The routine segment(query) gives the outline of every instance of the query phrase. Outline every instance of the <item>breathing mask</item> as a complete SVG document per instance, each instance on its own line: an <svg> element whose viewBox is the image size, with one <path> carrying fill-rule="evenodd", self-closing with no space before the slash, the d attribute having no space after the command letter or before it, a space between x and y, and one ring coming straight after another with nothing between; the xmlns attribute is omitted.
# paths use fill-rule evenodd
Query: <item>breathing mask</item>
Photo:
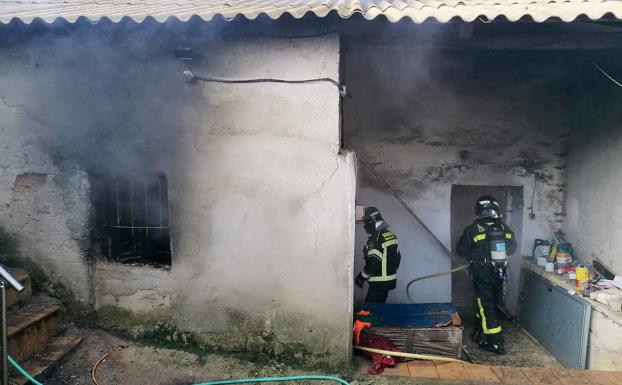
<svg viewBox="0 0 622 385"><path fill-rule="evenodd" d="M496 219L500 218L499 211L500 206L498 202L493 196L487 195L479 198L476 202L474 207L476 215L480 218L491 218Z"/></svg>
<svg viewBox="0 0 622 385"><path fill-rule="evenodd" d="M365 214L363 219L365 231L369 234L373 234L381 231L388 228L388 224L384 220L381 215L378 209L374 207L367 207L365 210Z"/></svg>

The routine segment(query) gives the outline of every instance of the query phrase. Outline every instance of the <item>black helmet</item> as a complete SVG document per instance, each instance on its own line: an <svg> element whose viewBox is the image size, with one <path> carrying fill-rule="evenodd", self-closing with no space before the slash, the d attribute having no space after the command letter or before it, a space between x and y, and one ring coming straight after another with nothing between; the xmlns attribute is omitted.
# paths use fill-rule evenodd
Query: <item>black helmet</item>
<svg viewBox="0 0 622 385"><path fill-rule="evenodd" d="M373 234L374 233L386 229L388 225L384 220L381 215L378 209L374 207L366 207L365 210L363 219L365 231L369 234Z"/></svg>
<svg viewBox="0 0 622 385"><path fill-rule="evenodd" d="M500 208L498 201L493 197L489 195L480 197L475 204L475 213L478 217L482 218L491 217L498 217Z"/></svg>

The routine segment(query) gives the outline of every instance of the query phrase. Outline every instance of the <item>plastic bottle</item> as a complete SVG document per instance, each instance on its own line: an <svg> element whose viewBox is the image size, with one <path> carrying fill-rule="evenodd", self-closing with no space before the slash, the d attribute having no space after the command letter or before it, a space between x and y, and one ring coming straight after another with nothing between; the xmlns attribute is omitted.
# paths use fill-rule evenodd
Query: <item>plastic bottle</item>
<svg viewBox="0 0 622 385"><path fill-rule="evenodd" d="M548 257L551 251L551 247L549 242L545 240L539 239L535 239L534 244L533 254L533 258L536 263L538 262L538 257Z"/></svg>
<svg viewBox="0 0 622 385"><path fill-rule="evenodd" d="M589 285L589 272L587 268L588 267L580 266L575 269L575 289L580 292L583 292Z"/></svg>

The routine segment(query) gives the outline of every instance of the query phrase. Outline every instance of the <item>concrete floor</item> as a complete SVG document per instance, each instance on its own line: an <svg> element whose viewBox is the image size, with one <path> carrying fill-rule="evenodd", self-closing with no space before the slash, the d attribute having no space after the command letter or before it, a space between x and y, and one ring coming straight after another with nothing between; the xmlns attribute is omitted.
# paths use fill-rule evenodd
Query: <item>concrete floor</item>
<svg viewBox="0 0 622 385"><path fill-rule="evenodd" d="M473 330L475 321L474 317L463 317L464 326L463 343L473 363L504 366L521 367L558 368L563 367L544 347L537 342L516 324L508 320L501 321L503 329L507 354L502 356L480 350L476 343L472 342L471 335Z"/></svg>

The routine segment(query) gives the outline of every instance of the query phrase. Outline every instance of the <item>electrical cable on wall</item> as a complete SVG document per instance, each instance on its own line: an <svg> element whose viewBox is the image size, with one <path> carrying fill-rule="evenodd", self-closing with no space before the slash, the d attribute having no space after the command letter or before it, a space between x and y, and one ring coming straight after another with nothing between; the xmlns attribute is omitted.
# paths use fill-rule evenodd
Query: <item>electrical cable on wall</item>
<svg viewBox="0 0 622 385"><path fill-rule="evenodd" d="M589 61L593 64L593 66L599 70L602 74L616 85L622 88L622 84L606 72L592 57L588 57Z"/></svg>
<svg viewBox="0 0 622 385"><path fill-rule="evenodd" d="M622 83L617 80L603 69L592 57L586 54L588 61L603 75L617 86L622 88ZM585 50L585 49L577 39L573 39L575 43L580 49Z"/></svg>
<svg viewBox="0 0 622 385"><path fill-rule="evenodd" d="M534 210L534 205L535 193L537 188L538 182L538 174L534 172L534 186L532 192L530 207L528 207L529 213L529 218L534 220L536 216Z"/></svg>
<svg viewBox="0 0 622 385"><path fill-rule="evenodd" d="M266 83L296 84L309 84L327 82L336 86L339 90L341 96L343 97L347 96L346 86L331 78L326 77L324 78L319 78L296 80L290 80L270 78L244 79L237 80L208 77L197 75L188 69L183 72L186 81L190 82L196 80L207 82L230 84L243 84Z"/></svg>

